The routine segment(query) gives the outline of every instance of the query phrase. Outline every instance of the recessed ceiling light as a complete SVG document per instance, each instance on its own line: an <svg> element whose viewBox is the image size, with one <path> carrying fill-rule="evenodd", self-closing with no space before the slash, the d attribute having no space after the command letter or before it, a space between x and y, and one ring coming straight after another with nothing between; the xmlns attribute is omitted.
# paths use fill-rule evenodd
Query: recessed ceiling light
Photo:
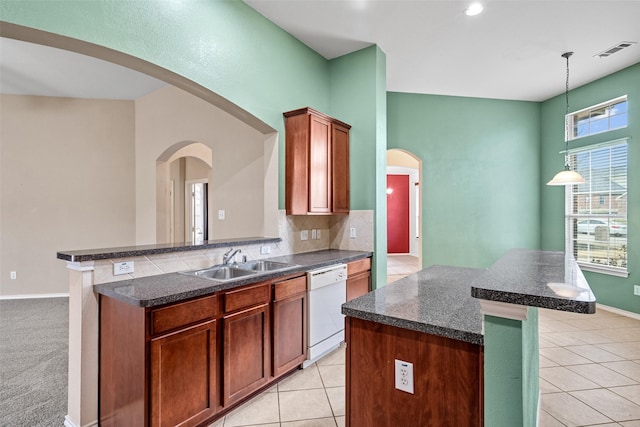
<svg viewBox="0 0 640 427"><path fill-rule="evenodd" d="M479 3L473 3L465 10L465 14L468 16L474 16L480 14L483 10L483 6Z"/></svg>

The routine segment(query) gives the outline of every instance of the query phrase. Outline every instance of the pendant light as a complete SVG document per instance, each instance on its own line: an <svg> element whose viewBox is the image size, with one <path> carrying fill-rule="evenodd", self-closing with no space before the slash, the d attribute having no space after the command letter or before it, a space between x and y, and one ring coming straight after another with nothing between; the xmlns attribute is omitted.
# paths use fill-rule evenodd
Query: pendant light
<svg viewBox="0 0 640 427"><path fill-rule="evenodd" d="M556 174L551 181L548 182L547 185L558 186L580 184L585 182L584 178L577 172L570 170L570 161L568 149L569 131L569 124L567 118L569 111L569 58L574 52L564 52L561 56L566 59L566 74L565 97L566 106L565 123L565 165L564 170Z"/></svg>

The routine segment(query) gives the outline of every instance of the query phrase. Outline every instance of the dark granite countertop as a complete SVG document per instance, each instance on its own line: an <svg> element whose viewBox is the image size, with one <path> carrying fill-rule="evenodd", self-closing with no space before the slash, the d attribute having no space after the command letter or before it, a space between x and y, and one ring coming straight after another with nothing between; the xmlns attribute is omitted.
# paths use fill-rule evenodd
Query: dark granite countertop
<svg viewBox="0 0 640 427"><path fill-rule="evenodd" d="M483 345L482 320L479 301L471 296L471 283L486 270L444 266L432 266L344 304L341 310L345 315L388 325L436 335L476 344Z"/></svg>
<svg viewBox="0 0 640 427"><path fill-rule="evenodd" d="M580 313L595 313L596 305L596 299L573 256L560 252L520 249L511 249L484 273L476 278L471 285L471 291L473 296L480 299Z"/></svg>
<svg viewBox="0 0 640 427"><path fill-rule="evenodd" d="M280 242L282 238L276 237L249 237L245 238L216 240L209 240L198 244L189 242L160 244L153 244L136 246L96 249L65 251L60 251L56 254L58 259L74 262L79 262L140 256L208 249L241 245L265 244L270 243Z"/></svg>
<svg viewBox="0 0 640 427"><path fill-rule="evenodd" d="M172 273L138 278L115 282L94 285L95 292L140 307L152 307L210 294L215 292L253 283L274 279L286 275L303 272L334 264L344 263L372 256L372 252L335 250L323 250L313 252L268 258L268 260L284 262L297 265L285 270L248 276L225 282L176 273Z"/></svg>

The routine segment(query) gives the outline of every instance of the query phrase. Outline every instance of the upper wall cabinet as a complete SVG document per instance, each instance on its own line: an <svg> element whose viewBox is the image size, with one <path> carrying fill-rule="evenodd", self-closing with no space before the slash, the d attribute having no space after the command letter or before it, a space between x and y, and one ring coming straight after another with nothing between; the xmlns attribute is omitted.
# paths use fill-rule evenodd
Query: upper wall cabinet
<svg viewBox="0 0 640 427"><path fill-rule="evenodd" d="M286 137L286 196L285 205L287 215L313 215L348 214L350 206L349 161L349 131L351 126L310 108L305 108L284 113Z"/></svg>

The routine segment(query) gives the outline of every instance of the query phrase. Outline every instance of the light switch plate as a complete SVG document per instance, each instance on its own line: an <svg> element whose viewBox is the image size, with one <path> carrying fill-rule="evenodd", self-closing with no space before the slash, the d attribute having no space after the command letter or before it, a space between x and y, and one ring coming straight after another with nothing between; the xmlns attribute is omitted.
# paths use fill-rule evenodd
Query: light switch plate
<svg viewBox="0 0 640 427"><path fill-rule="evenodd" d="M634 295L639 296L640 296L640 285L634 285Z"/></svg>
<svg viewBox="0 0 640 427"><path fill-rule="evenodd" d="M261 255L271 254L271 249L269 245L265 245L261 246Z"/></svg>
<svg viewBox="0 0 640 427"><path fill-rule="evenodd" d="M312 229L311 232L311 238L312 240L316 240L317 238L317 231L316 229Z"/></svg>
<svg viewBox="0 0 640 427"><path fill-rule="evenodd" d="M304 241L309 239L308 233L308 230L302 230L300 234L300 239Z"/></svg>
<svg viewBox="0 0 640 427"><path fill-rule="evenodd" d="M351 227L350 230L350 238L356 238L356 229L355 227Z"/></svg>
<svg viewBox="0 0 640 427"><path fill-rule="evenodd" d="M218 219L220 220L224 220L226 216L225 210L218 210Z"/></svg>

